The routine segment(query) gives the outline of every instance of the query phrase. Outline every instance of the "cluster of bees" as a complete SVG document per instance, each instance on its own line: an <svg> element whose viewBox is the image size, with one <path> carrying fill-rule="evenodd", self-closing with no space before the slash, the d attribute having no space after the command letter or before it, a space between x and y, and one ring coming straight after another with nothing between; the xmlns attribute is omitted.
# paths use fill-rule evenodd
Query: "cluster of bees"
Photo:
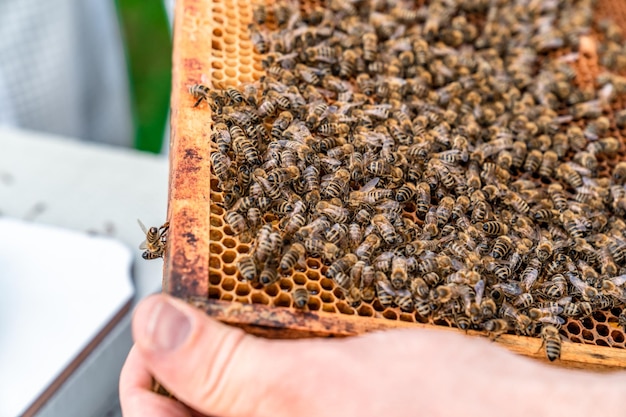
<svg viewBox="0 0 626 417"><path fill-rule="evenodd" d="M296 5L279 0L272 8L256 6L250 32L256 51L263 55L264 76L257 82L234 87L214 88L198 84L189 88L198 105L204 101L212 110L213 125L211 163L223 197L226 222L242 241L253 241L251 252L237 263L242 279L264 286L270 285L312 256L323 260L325 275L336 283L349 304L376 303L431 319L447 319L462 329L481 329L495 337L506 332L543 338L549 360L560 357L560 329L567 317L584 318L599 310L622 306L625 302L626 264L626 162L614 163L608 175L599 176L602 163L615 158L622 145L610 133L613 123L605 114L612 102L626 94L626 77L602 72L591 89L578 87L575 68L580 37L591 32L592 0L558 0L547 2L434 0L416 10L412 4L388 0L330 0L327 7L301 11ZM598 52L614 67L625 66L621 34L614 24L602 23L605 39ZM294 306L305 309L310 295L299 287L293 292ZM625 110L615 113L616 127L626 127ZM158 244L158 230L151 235Z"/></svg>

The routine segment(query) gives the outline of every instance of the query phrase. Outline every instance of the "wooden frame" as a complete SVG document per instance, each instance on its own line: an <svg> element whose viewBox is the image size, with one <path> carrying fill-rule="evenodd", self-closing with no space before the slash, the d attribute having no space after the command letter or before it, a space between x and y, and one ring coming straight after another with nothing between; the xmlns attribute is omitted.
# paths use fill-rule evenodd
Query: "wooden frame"
<svg viewBox="0 0 626 417"><path fill-rule="evenodd" d="M252 333L263 336L285 338L323 336L348 336L387 329L406 328L432 328L444 331L460 331L452 328L390 320L321 312L303 312L288 308L212 300L208 298L210 284L208 274L211 229L210 214L210 183L211 175L208 146L210 134L210 111L207 107L193 108L194 101L187 92L188 86L201 81L210 69L211 25L205 12L212 3L208 0L179 0L177 4L174 31L173 82L172 94L169 201L168 217L170 222L167 254L165 258L163 288L165 292L184 299L221 321L241 327ZM564 343L559 364L567 367L593 369L626 368L626 350L622 349L574 343ZM495 341L517 353L545 360L545 354L541 348L541 339L507 335L502 335ZM618 4L619 0L603 1L599 12L603 15L614 12L611 6ZM617 14L626 24L626 7L619 7ZM470 330L469 335L484 334Z"/></svg>

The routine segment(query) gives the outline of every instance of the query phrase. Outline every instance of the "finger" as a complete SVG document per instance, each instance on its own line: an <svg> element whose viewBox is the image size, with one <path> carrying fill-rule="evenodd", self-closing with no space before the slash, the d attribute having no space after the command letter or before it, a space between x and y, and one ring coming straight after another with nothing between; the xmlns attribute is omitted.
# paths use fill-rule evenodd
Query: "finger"
<svg viewBox="0 0 626 417"><path fill-rule="evenodd" d="M154 417L190 417L191 415L184 405L174 400L155 393L151 392L152 378L145 365L145 363L135 346L133 347L127 358L121 373L119 387L121 408L124 416L129 417L151 416Z"/></svg>
<svg viewBox="0 0 626 417"><path fill-rule="evenodd" d="M273 385L270 367L265 359L274 356L269 351L264 340L247 335L241 330L221 324L209 318L202 312L178 300L162 295L156 295L146 299L138 306L133 319L133 337L150 373L154 375L165 388L190 407L206 414L221 416L256 416L261 403L266 396L267 387ZM263 375L263 383L256 383L254 379Z"/></svg>

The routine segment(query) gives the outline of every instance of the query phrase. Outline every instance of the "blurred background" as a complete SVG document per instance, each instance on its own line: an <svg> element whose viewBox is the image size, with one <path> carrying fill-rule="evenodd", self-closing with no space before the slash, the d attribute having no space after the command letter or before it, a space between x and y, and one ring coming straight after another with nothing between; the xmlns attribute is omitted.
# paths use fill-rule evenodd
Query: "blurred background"
<svg viewBox="0 0 626 417"><path fill-rule="evenodd" d="M137 223L138 218L148 226L159 226L166 220L168 175L169 111L173 8L175 0L0 0L0 217L0 248L12 248L11 255L0 253L0 370L0 417L27 416L120 416L117 394L118 375L131 343L130 314L137 300L161 289L163 260L144 261L138 246L146 236ZM68 268L68 259L90 251L129 272L102 277L95 264L70 276L76 268ZM52 240L46 260L25 248L15 256L24 237ZM37 314L19 318L17 306L35 304ZM44 324L44 311L53 311L68 317ZM23 342L40 350L36 358L17 346ZM26 396L17 393L29 385L32 391ZM20 372L4 371L7 362ZM43 339L44 333L58 336Z"/></svg>
<svg viewBox="0 0 626 417"><path fill-rule="evenodd" d="M134 145L137 149L158 153L162 150L163 146L159 139L164 137L169 105L169 98L171 78L171 24L173 13L173 1L143 0L118 0L116 3L125 45L135 128L134 135Z"/></svg>

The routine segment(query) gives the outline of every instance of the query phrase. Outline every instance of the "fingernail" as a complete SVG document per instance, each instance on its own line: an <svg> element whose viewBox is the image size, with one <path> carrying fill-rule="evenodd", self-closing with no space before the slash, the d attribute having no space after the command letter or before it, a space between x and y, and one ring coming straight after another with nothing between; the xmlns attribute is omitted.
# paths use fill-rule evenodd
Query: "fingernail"
<svg viewBox="0 0 626 417"><path fill-rule="evenodd" d="M152 310L149 314L148 324L146 334L149 342L153 349L157 351L166 352L173 351L183 344L189 335L191 330L191 321L185 314L169 303L165 301L160 301L153 306Z"/></svg>

